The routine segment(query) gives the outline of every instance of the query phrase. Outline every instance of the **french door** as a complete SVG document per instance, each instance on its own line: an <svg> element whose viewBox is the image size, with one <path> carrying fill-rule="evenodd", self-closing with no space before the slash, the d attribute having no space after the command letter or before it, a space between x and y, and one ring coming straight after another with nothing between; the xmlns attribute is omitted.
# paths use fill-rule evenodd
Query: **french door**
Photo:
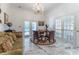
<svg viewBox="0 0 79 59"><path fill-rule="evenodd" d="M26 36L30 36L32 32L32 31L36 31L37 27L37 22L33 21L25 21L24 24L24 35Z"/></svg>
<svg viewBox="0 0 79 59"><path fill-rule="evenodd" d="M75 29L74 24L74 16L65 16L67 17L59 18L55 19L55 38L59 40L71 43L73 43L75 34L75 32L74 27Z"/></svg>
<svg viewBox="0 0 79 59"><path fill-rule="evenodd" d="M75 30L74 27L75 29L74 24L75 24L74 21L75 23L74 18L73 16L67 16L64 20L64 27L63 25L64 29L64 38L66 42L68 42L73 43L73 42L75 38L74 39L75 34Z"/></svg>

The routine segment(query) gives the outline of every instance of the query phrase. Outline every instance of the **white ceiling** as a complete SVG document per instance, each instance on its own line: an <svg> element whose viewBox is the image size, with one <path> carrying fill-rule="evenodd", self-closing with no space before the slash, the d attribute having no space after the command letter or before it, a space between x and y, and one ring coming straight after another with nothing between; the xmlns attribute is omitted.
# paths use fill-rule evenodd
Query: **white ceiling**
<svg viewBox="0 0 79 59"><path fill-rule="evenodd" d="M29 10L33 11L33 5L36 3L10 3L9 6L12 7L20 8ZM45 12L51 11L49 10L52 9L61 3L41 3L44 7Z"/></svg>

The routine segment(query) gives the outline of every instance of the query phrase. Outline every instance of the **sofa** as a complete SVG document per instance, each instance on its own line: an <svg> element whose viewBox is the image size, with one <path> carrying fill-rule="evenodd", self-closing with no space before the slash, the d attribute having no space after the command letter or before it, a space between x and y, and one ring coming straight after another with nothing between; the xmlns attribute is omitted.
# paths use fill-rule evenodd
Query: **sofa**
<svg viewBox="0 0 79 59"><path fill-rule="evenodd" d="M0 32L0 53L4 53L8 51L12 51L14 47L14 45L16 41L18 38L16 35L17 35L16 32ZM22 37L21 33L22 34L21 32L19 37Z"/></svg>

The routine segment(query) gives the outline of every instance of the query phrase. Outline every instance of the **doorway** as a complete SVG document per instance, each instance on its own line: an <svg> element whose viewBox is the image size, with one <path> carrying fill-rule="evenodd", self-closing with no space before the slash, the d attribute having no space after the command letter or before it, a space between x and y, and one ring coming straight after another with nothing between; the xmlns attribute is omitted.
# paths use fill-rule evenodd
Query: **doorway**
<svg viewBox="0 0 79 59"><path fill-rule="evenodd" d="M24 24L24 36L31 36L32 32L32 31L36 31L37 29L37 22L35 21L25 21Z"/></svg>

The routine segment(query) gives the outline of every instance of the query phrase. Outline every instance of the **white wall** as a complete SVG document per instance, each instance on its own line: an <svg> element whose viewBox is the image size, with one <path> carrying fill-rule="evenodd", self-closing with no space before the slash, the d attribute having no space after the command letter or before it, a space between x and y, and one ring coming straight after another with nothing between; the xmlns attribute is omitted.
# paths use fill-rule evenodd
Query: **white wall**
<svg viewBox="0 0 79 59"><path fill-rule="evenodd" d="M75 30L77 30L76 35L75 43L78 48L79 46L79 3L65 3L67 4L62 4L60 5L54 9L53 9L48 13L47 18L47 22L51 29L53 29L51 25L52 25L52 23L55 19L56 18L61 18L62 17L71 15L72 17L72 15L75 16ZM49 20L49 21L48 22L48 20Z"/></svg>

